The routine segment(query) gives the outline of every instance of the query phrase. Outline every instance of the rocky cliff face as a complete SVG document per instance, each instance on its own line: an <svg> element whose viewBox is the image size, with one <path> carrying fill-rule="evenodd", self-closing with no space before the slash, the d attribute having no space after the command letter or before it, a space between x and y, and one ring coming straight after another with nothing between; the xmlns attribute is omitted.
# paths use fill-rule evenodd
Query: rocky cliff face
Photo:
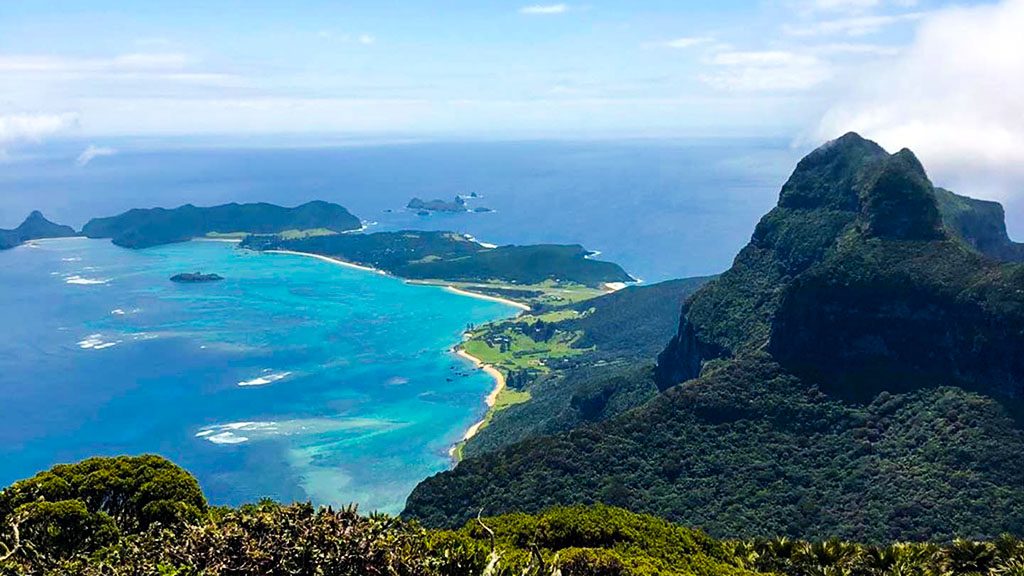
<svg viewBox="0 0 1024 576"><path fill-rule="evenodd" d="M749 243L737 256L731 268L699 292L684 305L678 333L659 357L656 376L659 387L664 389L699 375L702 364L711 359L731 356L741 349L763 347L768 341L771 319L780 302L781 288L832 250L841 234L857 221L866 167L884 161L889 156L880 146L851 133L824 145L801 160L781 191L778 205L759 222Z"/></svg>
<svg viewBox="0 0 1024 576"><path fill-rule="evenodd" d="M698 293L684 306L679 331L658 359L657 380L661 389L698 376L705 361L759 349L768 350L783 366L844 393L873 394L884 389L909 389L925 385L960 384L1014 397L1024 392L1024 356L1014 351L1024 333L1022 269L998 264L991 257L1006 246L1005 226L991 222L1002 210L934 188L921 164L909 149L890 155L871 142L851 133L818 149L801 162L781 192L779 206L763 218L748 245L721 279Z"/></svg>
<svg viewBox="0 0 1024 576"><path fill-rule="evenodd" d="M1024 244L1015 242L1010 239L1006 229L1004 208L997 202L979 200L959 195L941 188L935 188L934 193L945 225L949 233L962 239L978 251L996 260L1018 262L1024 262Z"/></svg>

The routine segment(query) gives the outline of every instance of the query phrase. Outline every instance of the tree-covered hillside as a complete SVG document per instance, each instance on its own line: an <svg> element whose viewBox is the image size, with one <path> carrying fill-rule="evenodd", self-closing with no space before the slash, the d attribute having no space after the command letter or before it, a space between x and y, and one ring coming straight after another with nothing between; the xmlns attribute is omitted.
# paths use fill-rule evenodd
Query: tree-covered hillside
<svg viewBox="0 0 1024 576"><path fill-rule="evenodd" d="M531 437L506 448L463 461L456 469L423 481L410 496L405 514L433 525L459 525L482 507L494 514L514 510L536 511L552 505L605 502L694 524L718 536L840 537L872 541L994 536L1003 531L1024 531L1024 440L1019 415L1024 386L1024 268L985 257L962 235L951 234L923 168L909 150L891 154L851 133L820 148L801 161L782 190L778 206L765 216L729 270L697 292L684 306L676 334L658 358L656 381L663 393L626 414L547 437Z"/></svg>
<svg viewBox="0 0 1024 576"><path fill-rule="evenodd" d="M184 241L214 233L274 234L292 230L326 230L337 233L360 229L361 221L339 205L322 201L314 201L292 208L288 208L265 203L240 204L234 203L211 207L197 207L190 204L173 209L156 208L150 209L134 209L117 216L90 220L83 229L83 234L90 238L111 238L113 243L128 248L143 248Z"/></svg>
<svg viewBox="0 0 1024 576"><path fill-rule="evenodd" d="M702 532L669 521L608 506L556 507L537 514L518 513L477 518L454 530L427 530L416 524L382 515L360 515L353 506L337 510L301 504L284 505L267 500L234 508L207 506L192 476L160 457L94 458L78 464L60 466L0 491L0 575L168 576L708 576L848 574L854 576L897 574L1015 576L1024 569L1024 541L1006 535L989 541L960 540L942 545L889 543L877 547L836 540L809 542L777 538L749 540L715 540Z"/></svg>
<svg viewBox="0 0 1024 576"><path fill-rule="evenodd" d="M0 229L0 250L12 248L28 241L39 239L68 237L75 236L75 230L69 226L59 225L48 220L38 211L34 211L15 229Z"/></svg>
<svg viewBox="0 0 1024 576"><path fill-rule="evenodd" d="M934 191L940 212L947 229L954 235L964 240L980 252L997 260L1012 261L1024 261L1024 243L1013 242L1008 235L1005 222L1005 214L1002 205L996 202L979 200L959 195L944 189L936 187Z"/></svg>
<svg viewBox="0 0 1024 576"><path fill-rule="evenodd" d="M590 258L591 253L578 245L539 245L486 247L463 235L451 232L400 231L368 234L328 235L296 239L289 239L272 236L250 237L243 243L244 247L265 250L278 249L320 254L380 269L404 278L456 281L493 281L525 285L553 281L597 287L605 283L634 281L619 265Z"/></svg>

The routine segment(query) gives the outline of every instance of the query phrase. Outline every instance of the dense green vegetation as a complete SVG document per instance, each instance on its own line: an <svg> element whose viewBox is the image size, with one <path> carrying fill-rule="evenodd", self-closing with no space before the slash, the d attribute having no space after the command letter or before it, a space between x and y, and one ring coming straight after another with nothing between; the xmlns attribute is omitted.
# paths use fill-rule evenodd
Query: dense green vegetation
<svg viewBox="0 0 1024 576"><path fill-rule="evenodd" d="M449 232L402 231L365 234L323 236L291 240L272 236L252 237L243 242L243 246L255 249L279 249L315 253L377 268L404 278L458 281L494 281L525 285L532 285L552 281L590 286L611 282L628 282L633 280L619 265L587 258L591 254L579 245L544 245L485 247L463 235Z"/></svg>
<svg viewBox="0 0 1024 576"><path fill-rule="evenodd" d="M361 221L341 206L323 201L314 201L292 208L287 208L265 203L241 204L235 203L212 207L197 207L190 204L174 209L134 209L117 216L90 220L83 229L83 235L92 238L111 238L114 244L130 248L142 248L184 241L214 233L273 234L296 230L326 229L335 232L342 232L361 229Z"/></svg>
<svg viewBox="0 0 1024 576"><path fill-rule="evenodd" d="M715 540L702 532L662 519L603 505L552 508L536 514L517 513L473 519L455 530L427 530L416 524L382 515L361 516L353 506L336 510L300 503L285 506L268 500L235 508L207 506L192 476L157 456L92 459L78 464L59 466L0 491L0 574L115 576L229 576L301 575L372 576L708 576L770 573L791 576L834 574L869 576L899 574L947 576L972 574L1015 576L1024 571L1024 541L1005 535L990 541L960 540L942 544L901 543L867 546L833 539L811 542L784 539Z"/></svg>
<svg viewBox="0 0 1024 576"><path fill-rule="evenodd" d="M603 420L642 404L657 393L653 380L653 364L649 361L671 336L675 328L674 315L683 301L710 278L693 278L643 286L634 286L595 298L547 308L542 312L491 324L473 331L463 347L473 355L499 368L508 376L509 389L527 395L517 402L492 411L485 427L463 447L463 455L476 455L515 443L531 436L568 430L583 423Z"/></svg>
<svg viewBox="0 0 1024 576"><path fill-rule="evenodd" d="M1006 229L1004 208L997 202L979 200L959 195L944 189L936 187L934 193L947 230L970 245L981 253L998 260L1011 261L1024 261L1024 244L1011 241Z"/></svg>
<svg viewBox="0 0 1024 576"><path fill-rule="evenodd" d="M458 526L482 507L492 513L541 510L549 506L603 502L686 522L721 537L781 536L882 541L993 537L1004 531L1024 533L1024 443L1020 403L1024 391L1024 266L998 263L971 243L977 232L952 234L921 163L907 150L892 155L852 133L817 150L802 161L782 190L778 206L764 217L730 269L687 300L669 345L659 356L654 378L659 390L644 405L602 420L569 421L579 426L546 437L505 432L521 442L486 453L473 452L453 470L423 481L409 498L405 514L433 525ZM644 375L621 372L608 391L643 389ZM601 382L606 369L581 374L583 381ZM504 411L510 415L534 402ZM529 432L549 433L536 425ZM499 430L499 417L488 430Z"/></svg>
<svg viewBox="0 0 1024 576"><path fill-rule="evenodd" d="M581 426L565 434L533 438L497 452L465 460L453 472L440 474L420 485L409 498L406 513L431 525L459 525L481 507L493 513L542 510L553 505L604 502L694 525L720 537L799 536L826 538L833 536L875 542L899 539L943 539L1024 531L1024 499L1019 482L1024 472L1024 436L999 402L952 387L923 390L907 395L883 394L866 407L835 400L784 371L764 354L709 368L706 376L671 389L647 405L602 423Z"/></svg>
<svg viewBox="0 0 1024 576"><path fill-rule="evenodd" d="M75 230L69 226L59 225L47 220L39 211L33 211L16 229L0 229L0 250L13 248L25 242L38 239L67 237L76 236Z"/></svg>

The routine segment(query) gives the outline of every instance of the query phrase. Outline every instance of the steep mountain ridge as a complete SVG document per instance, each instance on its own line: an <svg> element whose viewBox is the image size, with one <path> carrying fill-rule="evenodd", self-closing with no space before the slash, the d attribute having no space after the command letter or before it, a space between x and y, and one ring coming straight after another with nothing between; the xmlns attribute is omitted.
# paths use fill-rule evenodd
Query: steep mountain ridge
<svg viewBox="0 0 1024 576"><path fill-rule="evenodd" d="M729 270L694 294L684 305L677 333L659 357L655 376L661 393L632 412L553 436L530 438L502 450L463 461L456 469L423 481L408 499L406 514L432 524L461 523L482 506L488 513L599 501L662 515L722 535L820 537L836 536L865 540L975 537L1024 530L1024 438L1020 417L1024 365L1018 351L1024 348L1024 266L1001 263L979 252L970 235L953 233L921 164L908 149L889 155L874 143L851 133L807 155L781 191L779 205L765 216Z"/></svg>
<svg viewBox="0 0 1024 576"><path fill-rule="evenodd" d="M996 378L1011 396L1024 380L1024 367L1005 346L1024 326L1013 292L1018 270L1004 267L973 249L969 237L948 233L931 183L918 159L906 148L892 155L853 133L820 148L801 161L782 190L779 205L760 221L749 245L738 255L732 268L686 303L677 334L659 357L656 377L661 390L699 375L703 362L765 347L788 365L831 365L833 377L858 365L910 360L892 357L895 350L929 352L909 363L932 372L966 376L963 363L982 369L981 362L995 363L998 373L978 373L973 382ZM844 293L853 298L855 281L862 289L858 301L837 302L823 315L814 302ZM988 334L983 352L964 342L980 331ZM972 326L955 334L937 328L956 326L954 319ZM932 306L933 326L924 326L921 313ZM871 317L876 320L857 334L848 331ZM867 297L875 300L873 311L859 308ZM991 288L980 293L970 287L977 281ZM900 323L912 321L919 325L907 331ZM809 307L798 322L801 302ZM921 336L906 340L907 333ZM840 353L846 360L835 363Z"/></svg>
<svg viewBox="0 0 1024 576"><path fill-rule="evenodd" d="M0 230L0 249L9 249L31 240L50 238L70 237L76 235L76 231L69 226L60 225L49 221L40 211L33 211L17 228L9 230Z"/></svg>
<svg viewBox="0 0 1024 576"><path fill-rule="evenodd" d="M1018 243L1011 240L1007 232L1004 209L998 202L981 200L958 195L945 189L936 187L934 193L948 231L966 242L976 250L994 259L1003 261L1024 262L1024 243Z"/></svg>

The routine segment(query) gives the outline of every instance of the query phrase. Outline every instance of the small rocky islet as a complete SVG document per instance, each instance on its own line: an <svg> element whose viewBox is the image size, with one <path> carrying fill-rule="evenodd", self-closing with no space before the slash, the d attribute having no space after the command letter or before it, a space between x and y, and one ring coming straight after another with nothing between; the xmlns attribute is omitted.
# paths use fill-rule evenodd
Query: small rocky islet
<svg viewBox="0 0 1024 576"><path fill-rule="evenodd" d="M212 273L207 274L200 272L195 272L193 273L180 273L175 275L170 278L171 282L188 284L193 283L207 283L222 281L224 278L218 274Z"/></svg>

